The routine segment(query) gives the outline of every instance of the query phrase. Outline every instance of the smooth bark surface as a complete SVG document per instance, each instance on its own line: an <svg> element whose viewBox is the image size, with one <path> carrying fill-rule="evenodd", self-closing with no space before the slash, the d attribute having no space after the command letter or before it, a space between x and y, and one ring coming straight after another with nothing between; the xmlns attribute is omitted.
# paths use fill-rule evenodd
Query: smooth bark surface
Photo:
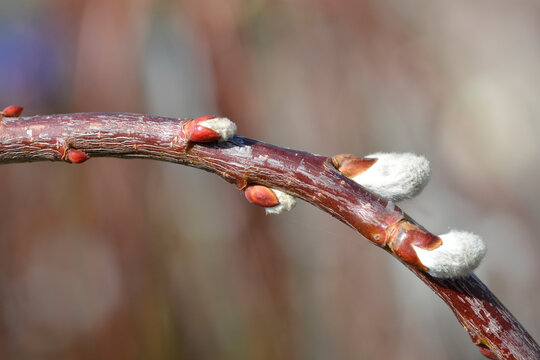
<svg viewBox="0 0 540 360"><path fill-rule="evenodd" d="M217 174L243 191L249 184L259 184L283 190L316 206L355 229L365 237L394 255L388 245L403 222L416 223L392 203L373 195L335 169L328 157L283 148L242 137L236 136L226 142L200 144L188 142L185 137L183 126L187 120L135 114L111 113L81 113L75 114L10 118L2 118L0 124L0 163L25 162L46 160L76 162L85 160L84 153L90 157L148 158L196 167ZM486 356L499 359L540 359L540 348L522 326L475 275L456 279L441 279L433 278L417 267L405 262L406 258L395 256L447 303L479 349Z"/></svg>

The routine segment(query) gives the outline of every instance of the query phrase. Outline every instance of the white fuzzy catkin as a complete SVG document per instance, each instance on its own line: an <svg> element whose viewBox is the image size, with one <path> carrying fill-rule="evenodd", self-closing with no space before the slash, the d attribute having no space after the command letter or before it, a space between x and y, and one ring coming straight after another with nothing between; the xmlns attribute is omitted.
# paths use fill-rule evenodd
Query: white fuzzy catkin
<svg viewBox="0 0 540 360"><path fill-rule="evenodd" d="M226 141L235 135L237 128L236 124L229 119L222 117L214 118L202 121L197 125L200 125L210 129L216 132L221 135L220 141Z"/></svg>
<svg viewBox="0 0 540 360"><path fill-rule="evenodd" d="M279 201L278 205L271 207L265 207L266 214L279 214L284 211L288 211L292 209L296 204L296 198L284 192L277 189L272 189Z"/></svg>
<svg viewBox="0 0 540 360"><path fill-rule="evenodd" d="M441 278L453 278L465 276L473 271L480 263L486 253L486 246L480 237L474 234L463 231L452 230L448 233L440 236L443 244L434 250L427 250L412 245L421 263L427 267L430 275Z"/></svg>
<svg viewBox="0 0 540 360"><path fill-rule="evenodd" d="M429 161L425 157L410 153L377 153L366 156L368 158L377 158L377 161L366 171L352 178L356 182L368 190L388 200L397 201L413 197L419 193L425 186L429 180L431 173Z"/></svg>

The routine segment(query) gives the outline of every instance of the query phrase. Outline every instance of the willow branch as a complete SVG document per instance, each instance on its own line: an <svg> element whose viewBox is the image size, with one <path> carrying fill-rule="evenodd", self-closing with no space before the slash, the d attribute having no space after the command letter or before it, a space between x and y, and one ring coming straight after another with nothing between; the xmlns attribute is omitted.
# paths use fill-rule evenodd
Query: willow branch
<svg viewBox="0 0 540 360"><path fill-rule="evenodd" d="M81 113L61 115L2 118L0 124L0 163L26 162L47 160L56 161L81 162L91 157L147 158L196 167L214 173L243 190L254 183L284 191L313 204L356 230L365 237L393 255L435 292L450 308L471 337L472 341L485 356L496 359L540 359L540 348L523 327L479 279L474 275L452 279L441 279L430 276L410 256L410 248L401 246L399 242L411 238L419 243L435 237L415 222L399 208L391 203L372 194L336 170L328 157L279 147L236 135L226 142L194 143L187 140L184 128L187 120L123 113Z"/></svg>

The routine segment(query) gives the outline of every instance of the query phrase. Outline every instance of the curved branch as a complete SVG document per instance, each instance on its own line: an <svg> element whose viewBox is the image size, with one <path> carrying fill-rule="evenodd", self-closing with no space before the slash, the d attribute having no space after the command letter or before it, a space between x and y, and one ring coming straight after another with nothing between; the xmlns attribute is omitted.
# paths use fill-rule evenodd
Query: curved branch
<svg viewBox="0 0 540 360"><path fill-rule="evenodd" d="M496 359L527 359L540 358L540 348L522 326L478 278L473 274L466 277L451 279L434 278L422 270L422 266L409 257L409 249L399 247L404 238L425 242L434 237L393 204L370 193L338 171L327 157L279 147L236 135L227 142L193 143L187 140L183 128L188 120L122 113L81 113L73 114L14 118L2 117L0 124L0 163L39 161L43 160L80 162L92 157L149 158L196 167L216 174L243 190L252 183L283 190L320 208L356 230L365 237L393 255L431 288L451 309L484 356Z"/></svg>

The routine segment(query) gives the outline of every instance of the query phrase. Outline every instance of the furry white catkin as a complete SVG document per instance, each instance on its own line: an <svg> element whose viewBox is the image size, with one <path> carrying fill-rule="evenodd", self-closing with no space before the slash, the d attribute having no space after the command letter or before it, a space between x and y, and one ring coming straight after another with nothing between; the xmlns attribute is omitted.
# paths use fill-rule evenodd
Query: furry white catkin
<svg viewBox="0 0 540 360"><path fill-rule="evenodd" d="M277 189L272 189L279 201L278 205L271 207L266 207L265 210L266 214L279 214L285 211L291 210L296 204L296 198L284 192Z"/></svg>
<svg viewBox="0 0 540 360"><path fill-rule="evenodd" d="M371 192L376 194L384 198L395 202L416 196L425 186L429 180L431 173L429 161L425 157L410 153L375 153L365 157L378 159L368 170L352 178L356 182Z"/></svg>
<svg viewBox="0 0 540 360"><path fill-rule="evenodd" d="M434 277L445 278L453 278L465 276L473 271L478 266L485 255L486 251L486 246L480 237L474 234L463 231L452 230L448 233L440 236L443 244L434 250L428 250L422 249L413 245L419 259L428 269L428 273Z"/></svg>

